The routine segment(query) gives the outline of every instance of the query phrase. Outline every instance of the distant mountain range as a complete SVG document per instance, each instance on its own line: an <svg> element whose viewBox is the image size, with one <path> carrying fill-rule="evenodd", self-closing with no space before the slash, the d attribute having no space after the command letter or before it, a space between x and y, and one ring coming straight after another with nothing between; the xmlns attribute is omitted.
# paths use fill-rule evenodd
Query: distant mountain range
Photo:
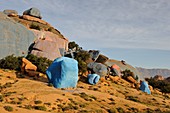
<svg viewBox="0 0 170 113"><path fill-rule="evenodd" d="M154 77L156 75L161 75L165 78L170 77L170 69L145 69L147 68L136 67L137 70L141 73L141 77L140 78L142 79L148 77L146 78Z"/></svg>

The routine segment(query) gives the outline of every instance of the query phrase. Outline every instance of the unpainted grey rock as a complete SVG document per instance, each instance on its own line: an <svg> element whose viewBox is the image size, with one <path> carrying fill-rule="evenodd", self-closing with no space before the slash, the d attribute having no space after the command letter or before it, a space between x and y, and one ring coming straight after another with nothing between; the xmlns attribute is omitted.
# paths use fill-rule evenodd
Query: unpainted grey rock
<svg viewBox="0 0 170 113"><path fill-rule="evenodd" d="M41 19L42 17L41 18L41 14L39 10L39 9L32 7L34 8L31 8L23 12L23 15L28 15L39 18Z"/></svg>
<svg viewBox="0 0 170 113"><path fill-rule="evenodd" d="M92 62L88 64L87 67L92 70L93 70L93 72L97 74L101 77L102 77L106 76L108 72L107 68L108 67L100 63L94 62Z"/></svg>
<svg viewBox="0 0 170 113"><path fill-rule="evenodd" d="M28 49L31 43L34 41L35 35L29 30L24 26L23 25L16 22L12 19L8 17L8 16L1 12L0 13L0 59L6 57L6 56L14 54L16 56L22 56L27 55Z"/></svg>

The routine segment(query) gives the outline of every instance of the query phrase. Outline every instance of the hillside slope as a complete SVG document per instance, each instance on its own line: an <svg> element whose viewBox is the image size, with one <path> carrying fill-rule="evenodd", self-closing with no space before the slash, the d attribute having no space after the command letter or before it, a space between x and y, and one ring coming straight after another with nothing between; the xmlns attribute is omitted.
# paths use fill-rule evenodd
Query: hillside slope
<svg viewBox="0 0 170 113"><path fill-rule="evenodd" d="M0 106L0 112L7 113L7 110L4 109L5 106L9 106L13 108L13 113L35 113L54 112L81 113L79 112L101 113L105 113L109 112L112 113L121 112L119 113L128 112L151 112L156 111L154 112L166 111L170 111L170 95L163 96L160 92L153 91L151 96L144 93L139 90L131 88L131 84L122 79L114 83L109 80L105 82L100 82L95 85L90 85L85 82L81 81L78 82L77 88L71 89L72 88L66 89L56 89L52 87L47 86L47 80L45 76L42 76L38 78L31 78L25 75L23 75L15 71L5 70L0 69L0 74L1 92L0 101L1 99Z"/></svg>

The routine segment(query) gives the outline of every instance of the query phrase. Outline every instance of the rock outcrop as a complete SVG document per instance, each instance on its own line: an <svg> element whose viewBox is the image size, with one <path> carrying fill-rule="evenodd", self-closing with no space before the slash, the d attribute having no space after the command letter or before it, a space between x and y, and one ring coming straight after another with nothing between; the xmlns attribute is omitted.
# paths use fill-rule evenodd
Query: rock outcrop
<svg viewBox="0 0 170 113"><path fill-rule="evenodd" d="M7 56L13 54L17 56L22 56L28 54L26 53L30 53L37 56L44 57L49 58L47 59L53 60L56 58L61 57L60 50L68 51L68 44L69 42L60 32L45 21L40 19L42 18L39 10L35 8L31 8L25 11L24 11L22 16L19 16L17 12L14 10L4 10L4 15L3 12L0 16L0 39L3 41L0 41L1 50L0 53L1 53L0 58L6 57ZM16 16L10 16L12 15L18 15Z"/></svg>
<svg viewBox="0 0 170 113"><path fill-rule="evenodd" d="M21 24L16 22L12 19L8 17L8 16L1 12L0 13L0 58L3 58L9 55L14 54L16 56L22 56L27 54L28 50L28 48L32 42L33 42L35 37L34 33L29 30L24 26Z"/></svg>
<svg viewBox="0 0 170 113"><path fill-rule="evenodd" d="M66 38L64 39L61 38L57 35L48 31L42 31L34 30L30 30L33 31L35 35L38 39L34 42L31 48L29 49L31 54L42 57L45 57L51 60L54 60L56 58L61 57L60 50L61 49L63 49L67 51L68 49L68 45L69 41Z"/></svg>
<svg viewBox="0 0 170 113"><path fill-rule="evenodd" d="M47 25L51 27L51 25L45 21L35 17L27 15L23 15L22 18L26 20L37 22L41 23L45 25Z"/></svg>

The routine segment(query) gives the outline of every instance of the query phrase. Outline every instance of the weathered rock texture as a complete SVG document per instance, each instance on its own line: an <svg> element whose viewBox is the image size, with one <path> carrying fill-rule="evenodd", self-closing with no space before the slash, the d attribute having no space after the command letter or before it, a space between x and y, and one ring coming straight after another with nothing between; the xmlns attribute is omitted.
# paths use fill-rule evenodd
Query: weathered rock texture
<svg viewBox="0 0 170 113"><path fill-rule="evenodd" d="M41 14L39 10L39 9L32 7L34 8L31 8L23 12L23 15L28 15L36 17L41 19L42 17L41 18Z"/></svg>
<svg viewBox="0 0 170 113"><path fill-rule="evenodd" d="M24 26L23 25L16 22L12 19L10 18L6 15L4 13L0 12L0 58L3 58L9 55L13 54L17 56L22 56L27 54L28 50L28 48L33 41L35 37L35 35L29 30Z"/></svg>
<svg viewBox="0 0 170 113"><path fill-rule="evenodd" d="M50 24L45 21L35 17L27 15L23 15L22 18L26 20L33 21L41 23L45 25L52 26Z"/></svg>
<svg viewBox="0 0 170 113"><path fill-rule="evenodd" d="M1 46L2 48L4 47L6 48L5 51L1 51L1 55L5 55L1 57L3 57L8 56L6 55L14 54L17 56L21 56L23 55L18 53L21 53L19 52L27 54L28 52L37 56L44 57L49 58L47 59L53 60L56 58L61 57L60 50L68 51L68 45L69 41L56 29L50 25L50 24L43 20L41 20L41 15L39 10L35 8L31 8L28 10L24 11L23 15L21 16L20 16L16 14L18 13L12 10L4 10L4 13L7 14L0 17L6 16L4 18L6 18L16 24L16 27L11 26L10 23L5 22L5 27L3 27L4 25L4 20L0 20L2 25L0 27L2 29L0 32L2 32L0 35L0 36L6 40L5 45L7 45L7 47L4 46L3 47L4 41L0 41ZM8 14L15 14L18 16L11 16ZM25 28L18 28L18 24L19 25ZM25 30L31 34L26 33L24 30ZM10 16L10 17L11 18L7 17L6 15ZM10 38L7 37L12 37L12 41ZM8 52L8 54L7 53L3 54L4 52ZM24 50L28 50L29 48L29 52ZM28 34L29 36L29 37L27 36ZM35 27L30 27L33 26Z"/></svg>
<svg viewBox="0 0 170 113"><path fill-rule="evenodd" d="M33 31L35 35L38 39L36 40L35 41L33 45L30 49L30 53L35 55L38 56L45 57L51 60L54 60L56 58L61 57L60 50L61 49L63 49L67 51L68 49L68 43L69 43L67 39L60 38L60 36L50 32L46 31L30 30Z"/></svg>

